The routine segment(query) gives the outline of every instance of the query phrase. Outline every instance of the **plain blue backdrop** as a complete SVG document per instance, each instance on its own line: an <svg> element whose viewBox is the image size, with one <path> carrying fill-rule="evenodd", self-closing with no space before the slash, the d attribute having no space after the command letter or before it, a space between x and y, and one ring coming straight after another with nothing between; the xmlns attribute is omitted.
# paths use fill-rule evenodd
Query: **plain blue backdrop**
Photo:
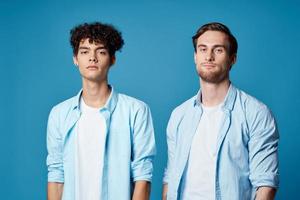
<svg viewBox="0 0 300 200"><path fill-rule="evenodd" d="M1 72L0 85L1 89L0 142L0 189L1 199L17 200L38 200L46 198L46 129L47 117L52 106L76 94L81 86L80 76L72 61L72 54L69 42L69 31L74 25L84 22L100 21L113 24L122 31L125 42L122 52L117 54L117 61L110 73L110 82L117 90L145 101L151 108L156 132L157 152L151 200L160 200L163 170L166 163L166 144L165 129L172 109L196 93L199 87L199 82L193 61L193 51L191 37L199 26L207 22L218 21L228 25L236 37L239 43L238 59L231 72L231 78L234 84L267 104L273 112L277 120L280 132L280 188L276 199L296 199L299 193L300 177L299 173L300 165L299 147L300 143L299 103L300 91L300 63L299 59L300 45L300 6L299 1L236 1L232 0L220 1L152 1L147 2L137 1L55 1L21 2L13 1L0 3L0 60Z"/></svg>

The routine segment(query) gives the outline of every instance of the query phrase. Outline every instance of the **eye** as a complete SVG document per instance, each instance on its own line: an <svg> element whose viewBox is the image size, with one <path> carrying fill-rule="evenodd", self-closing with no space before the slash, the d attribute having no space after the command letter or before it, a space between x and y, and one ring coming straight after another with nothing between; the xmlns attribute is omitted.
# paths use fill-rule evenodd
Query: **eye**
<svg viewBox="0 0 300 200"><path fill-rule="evenodd" d="M201 47L200 46L199 51L203 53L207 51L207 49L203 47Z"/></svg>
<svg viewBox="0 0 300 200"><path fill-rule="evenodd" d="M108 54L107 53L106 51L100 51L99 54L104 55Z"/></svg>
<svg viewBox="0 0 300 200"><path fill-rule="evenodd" d="M222 48L217 48L213 51L217 54L220 54L224 52L224 49Z"/></svg>
<svg viewBox="0 0 300 200"><path fill-rule="evenodd" d="M80 54L84 54L83 55L88 53L88 51L81 51Z"/></svg>
<svg viewBox="0 0 300 200"><path fill-rule="evenodd" d="M97 49L96 54L98 55L102 55L102 56L107 54L109 52L107 50L103 48L104 49Z"/></svg>

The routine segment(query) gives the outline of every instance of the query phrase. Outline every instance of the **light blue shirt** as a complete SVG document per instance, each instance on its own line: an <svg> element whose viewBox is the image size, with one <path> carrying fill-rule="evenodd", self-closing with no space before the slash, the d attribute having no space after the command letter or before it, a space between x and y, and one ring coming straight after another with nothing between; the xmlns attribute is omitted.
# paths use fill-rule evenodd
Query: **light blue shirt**
<svg viewBox="0 0 300 200"><path fill-rule="evenodd" d="M246 200L254 199L256 189L261 186L267 186L277 188L279 183L278 170L278 144L279 136L275 121L269 109L262 103L240 90L231 85L225 98L222 108L224 115L217 141L216 175L215 180L215 192L217 200ZM201 91L196 95L179 106L172 112L167 129L168 161L164 177L164 183L168 184L167 200L179 200L183 185L183 179L188 161L191 144L202 114L200 98Z"/></svg>
<svg viewBox="0 0 300 200"><path fill-rule="evenodd" d="M101 200L130 200L132 193L132 183L139 180L143 180L151 182L153 169L152 163L155 152L155 141L152 120L150 110L146 104L134 98L118 93L112 89L110 96L105 105L100 111L105 117L107 128L105 145ZM55 182L64 183L63 200L75 200L75 145L74 140L77 133L75 126L81 114L79 105L81 90L78 95L59 104L51 110L48 121L47 134L47 146L48 154L47 158L48 174L48 182Z"/></svg>

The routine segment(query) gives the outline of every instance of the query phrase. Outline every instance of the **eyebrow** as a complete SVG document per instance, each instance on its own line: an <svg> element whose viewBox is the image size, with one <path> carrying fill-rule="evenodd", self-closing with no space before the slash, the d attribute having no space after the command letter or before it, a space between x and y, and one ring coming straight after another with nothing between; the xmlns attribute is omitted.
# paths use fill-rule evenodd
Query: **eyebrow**
<svg viewBox="0 0 300 200"><path fill-rule="evenodd" d="M79 46L79 50L83 49L88 50L90 50L90 48L85 46L81 46L80 48ZM99 47L97 47L96 50L103 49L107 50L107 48L103 46Z"/></svg>
<svg viewBox="0 0 300 200"><path fill-rule="evenodd" d="M226 46L224 45L213 45L213 48L222 47L226 49ZM200 44L196 47L206 47L208 46L204 44Z"/></svg>

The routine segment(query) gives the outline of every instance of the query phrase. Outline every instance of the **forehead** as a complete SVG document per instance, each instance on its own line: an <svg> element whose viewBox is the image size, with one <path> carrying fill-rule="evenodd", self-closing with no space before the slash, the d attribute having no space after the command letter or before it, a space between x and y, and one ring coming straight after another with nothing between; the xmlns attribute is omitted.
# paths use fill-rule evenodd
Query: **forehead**
<svg viewBox="0 0 300 200"><path fill-rule="evenodd" d="M204 45L208 46L213 45L227 45L229 44L228 37L225 33L218 31L207 31L198 37L197 41L197 45Z"/></svg>
<svg viewBox="0 0 300 200"><path fill-rule="evenodd" d="M105 45L101 42L92 41L91 43L89 38L84 38L86 39L82 39L79 44L79 47L84 47L82 46L87 47L105 47Z"/></svg>

